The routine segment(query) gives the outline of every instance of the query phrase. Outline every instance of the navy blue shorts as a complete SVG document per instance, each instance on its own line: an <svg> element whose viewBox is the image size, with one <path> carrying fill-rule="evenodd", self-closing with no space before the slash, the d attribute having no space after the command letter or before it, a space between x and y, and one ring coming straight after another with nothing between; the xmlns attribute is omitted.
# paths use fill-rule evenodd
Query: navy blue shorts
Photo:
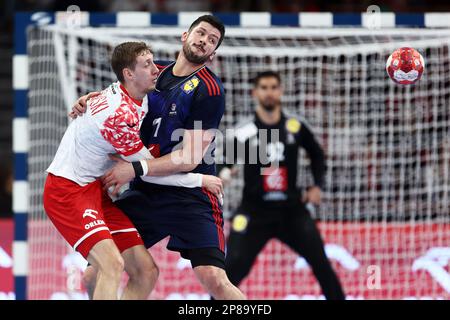
<svg viewBox="0 0 450 320"><path fill-rule="evenodd" d="M223 216L222 207L214 195L202 188L166 188L162 187L150 192L144 192L137 190L129 190L122 194L115 203L131 220L139 232L147 249L166 237L171 236L167 246L168 250L178 251L184 256L183 252L191 249L210 248L217 248L225 254L225 239L223 229Z"/></svg>

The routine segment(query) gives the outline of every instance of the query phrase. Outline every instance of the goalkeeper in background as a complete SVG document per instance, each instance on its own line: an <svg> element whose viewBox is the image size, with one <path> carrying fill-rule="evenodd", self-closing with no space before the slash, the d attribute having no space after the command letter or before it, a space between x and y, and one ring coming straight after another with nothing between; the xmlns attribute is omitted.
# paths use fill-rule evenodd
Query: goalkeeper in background
<svg viewBox="0 0 450 320"><path fill-rule="evenodd" d="M232 217L230 234L227 245L226 270L228 277L237 287L248 274L258 254L270 238L277 238L306 259L312 269L327 299L344 300L345 296L339 281L324 251L324 245L317 227L306 207L307 202L316 205L320 204L326 166L324 153L307 124L282 112L281 103L282 89L280 75L270 70L257 75L254 82L253 96L258 102L253 119L237 126L232 137L235 150L226 154L226 164L235 163L238 158L244 161L244 185L242 202ZM298 147L303 147L309 155L315 185L309 188L302 196L297 187L297 171ZM221 169L219 174L225 185L236 170L229 165ZM279 135L278 141L270 141L272 130L278 130ZM251 155L267 155L266 159L253 160ZM261 136L261 129L267 129L266 142ZM237 150L246 150L246 155L238 155Z"/></svg>

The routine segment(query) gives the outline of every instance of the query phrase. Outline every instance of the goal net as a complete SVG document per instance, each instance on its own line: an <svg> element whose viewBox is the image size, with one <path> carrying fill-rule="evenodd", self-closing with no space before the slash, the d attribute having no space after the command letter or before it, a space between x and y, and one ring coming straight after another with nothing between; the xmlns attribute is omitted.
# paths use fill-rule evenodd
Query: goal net
<svg viewBox="0 0 450 320"><path fill-rule="evenodd" d="M327 157L326 184L321 205L312 214L317 221L326 245L326 251L349 299L371 299L450 298L450 202L450 79L450 30L404 29L371 29L227 28L225 40L210 68L222 79L226 94L226 111L221 123L221 129L230 128L245 117L251 116L255 106L251 96L251 80L258 72L270 69L281 73L284 88L283 107L285 111L306 118L325 150ZM86 263L67 246L45 215L42 200L45 171L52 159L68 123L67 112L78 96L104 88L116 80L108 62L114 46L127 40L144 40L153 47L155 59L174 60L181 47L180 34L186 30L176 27L128 28L83 28L68 30L53 25L28 29L29 79L29 177L30 189L28 298L33 299L67 298L72 299L87 298L79 278ZM305 260L274 238L267 243L241 287L250 299L322 299L321 290ZM165 249L166 239L150 250L162 272L151 298L160 299L199 299L208 297L195 278L188 262ZM385 73L385 63L390 53L402 46L414 47L423 55L426 65L423 77L417 84L410 86L395 85ZM242 180L240 175L227 189L224 207L226 217L235 209L241 198ZM304 188L312 182L308 158L302 152L299 162L299 182Z"/></svg>

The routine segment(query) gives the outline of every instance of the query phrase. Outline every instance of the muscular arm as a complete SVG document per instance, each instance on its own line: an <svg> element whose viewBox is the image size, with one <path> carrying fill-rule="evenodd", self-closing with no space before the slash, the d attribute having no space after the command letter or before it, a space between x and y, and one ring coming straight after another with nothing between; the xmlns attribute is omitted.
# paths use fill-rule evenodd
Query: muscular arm
<svg viewBox="0 0 450 320"><path fill-rule="evenodd" d="M150 183L158 184L163 185L185 187L189 188L202 187L203 178L203 174L193 173L182 174L175 174L163 176L149 176L141 177L143 181ZM153 159L153 158L148 149L144 147L143 149L136 153L129 156L122 156L123 159L128 162L138 161L148 159Z"/></svg>
<svg viewBox="0 0 450 320"><path fill-rule="evenodd" d="M181 172L188 172L194 170L201 162L214 136L214 132L211 130L185 130L183 137L183 141L182 148L159 158L151 159L147 160L148 168L147 176L160 176L178 173Z"/></svg>
<svg viewBox="0 0 450 320"><path fill-rule="evenodd" d="M159 158L149 159L145 160L149 170L145 173L146 179L150 176L156 177L172 175L176 173L190 171L196 168L201 162L214 136L213 132L209 130L186 130L183 137L183 144L182 148L164 156ZM123 185L133 179L136 175L132 164L124 161L120 161L110 170L106 173L102 179L105 189L115 186L113 193L114 196ZM223 193L221 182L220 185L215 193ZM202 177L209 177L204 175Z"/></svg>

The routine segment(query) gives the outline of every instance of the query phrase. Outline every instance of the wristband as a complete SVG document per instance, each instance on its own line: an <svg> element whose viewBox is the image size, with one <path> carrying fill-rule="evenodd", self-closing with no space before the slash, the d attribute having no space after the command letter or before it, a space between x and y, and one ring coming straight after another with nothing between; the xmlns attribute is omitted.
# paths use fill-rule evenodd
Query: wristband
<svg viewBox="0 0 450 320"><path fill-rule="evenodd" d="M143 167L140 161L135 161L137 162L132 162L133 170L134 168L135 177L142 176L143 174Z"/></svg>
<svg viewBox="0 0 450 320"><path fill-rule="evenodd" d="M142 176L146 176L148 172L148 167L147 160L143 159L145 160L140 160L140 163L142 167L143 171Z"/></svg>

